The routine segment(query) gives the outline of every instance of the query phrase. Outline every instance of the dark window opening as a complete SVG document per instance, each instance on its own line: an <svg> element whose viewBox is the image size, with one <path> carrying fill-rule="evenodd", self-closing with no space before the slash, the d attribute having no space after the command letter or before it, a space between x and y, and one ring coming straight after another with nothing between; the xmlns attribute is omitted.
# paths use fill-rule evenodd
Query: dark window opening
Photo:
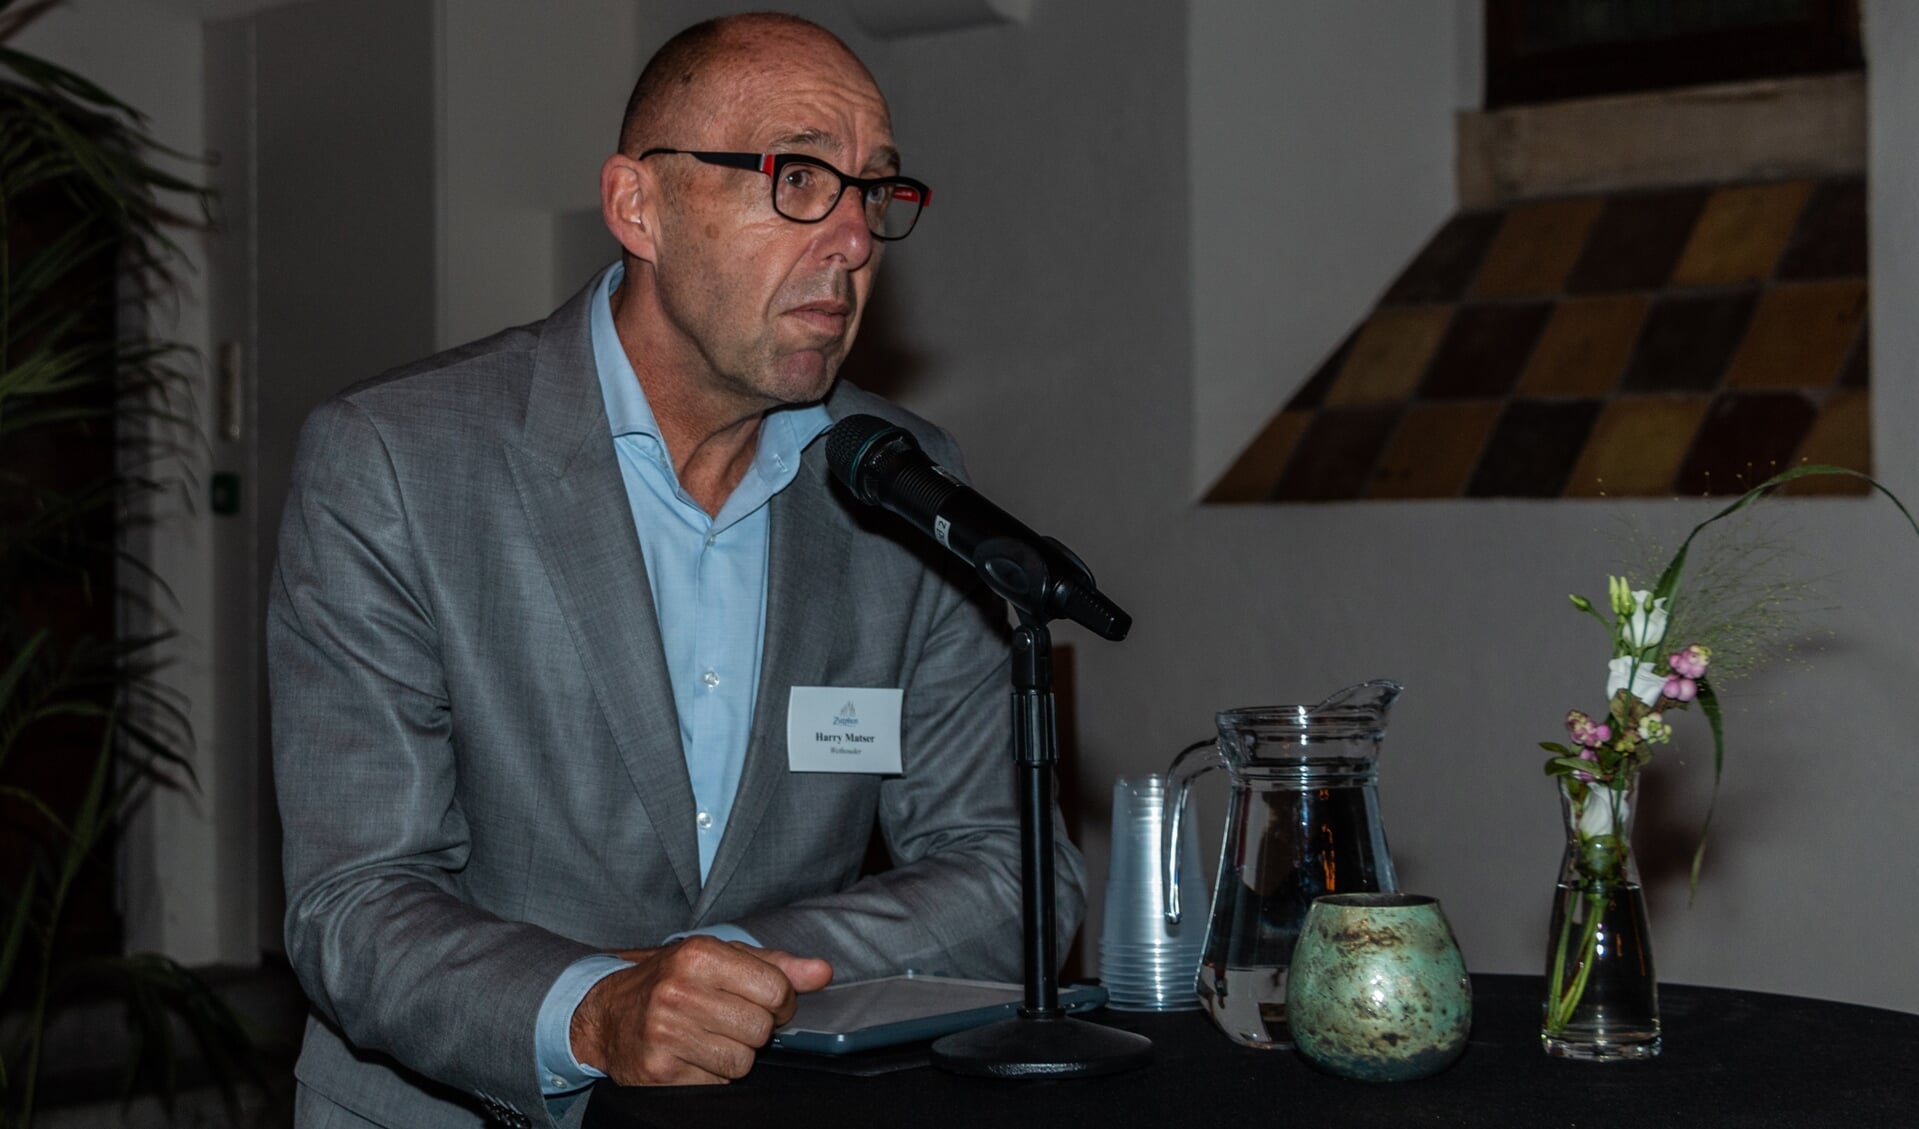
<svg viewBox="0 0 1919 1129"><path fill-rule="evenodd" d="M1486 0L1486 108L1731 82L1856 71L1863 67L1857 0Z"/></svg>

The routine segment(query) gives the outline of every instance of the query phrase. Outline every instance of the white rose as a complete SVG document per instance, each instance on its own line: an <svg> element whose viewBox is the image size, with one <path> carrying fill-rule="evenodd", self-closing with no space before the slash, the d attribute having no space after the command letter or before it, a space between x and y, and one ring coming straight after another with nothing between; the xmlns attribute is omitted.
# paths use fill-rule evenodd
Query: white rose
<svg viewBox="0 0 1919 1129"><path fill-rule="evenodd" d="M1613 813L1613 802L1617 795L1619 821L1623 823L1628 816L1629 810L1624 796L1602 786L1594 786L1588 793L1585 801L1578 814L1578 827L1581 834L1588 837L1614 835L1615 823Z"/></svg>
<svg viewBox="0 0 1919 1129"><path fill-rule="evenodd" d="M1606 694L1608 702L1631 681L1633 695L1647 705L1653 705L1663 693L1665 679L1655 668L1653 662L1637 661L1630 656L1623 656L1609 661Z"/></svg>

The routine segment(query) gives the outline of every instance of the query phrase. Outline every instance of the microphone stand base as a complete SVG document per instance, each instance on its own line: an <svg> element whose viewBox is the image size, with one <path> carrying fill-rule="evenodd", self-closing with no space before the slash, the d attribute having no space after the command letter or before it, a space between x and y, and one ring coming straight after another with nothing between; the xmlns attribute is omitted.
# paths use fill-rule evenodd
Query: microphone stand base
<svg viewBox="0 0 1919 1129"><path fill-rule="evenodd" d="M1023 1012L1015 1017L942 1037L931 1046L932 1064L955 1074L1005 1078L1058 1078L1085 1077L1116 1073L1146 1065L1152 1059L1152 1043L1146 1037L1062 1015L1048 1017Z"/></svg>

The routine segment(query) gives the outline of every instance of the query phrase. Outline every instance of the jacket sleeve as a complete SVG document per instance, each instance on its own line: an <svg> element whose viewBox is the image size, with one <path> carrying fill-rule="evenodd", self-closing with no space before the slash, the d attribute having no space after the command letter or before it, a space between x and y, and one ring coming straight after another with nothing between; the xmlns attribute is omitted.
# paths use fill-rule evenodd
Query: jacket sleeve
<svg viewBox="0 0 1919 1129"><path fill-rule="evenodd" d="M284 832L287 955L319 1016L361 1050L387 1055L406 1067L475 1096L490 1110L505 1104L546 1122L534 1064L534 1022L541 999L564 967L593 950L532 925L503 920L463 901L458 881L471 847L458 787L450 708L431 601L421 586L404 491L374 421L349 401L336 399L315 412L302 433L269 601L267 632L275 781Z"/></svg>

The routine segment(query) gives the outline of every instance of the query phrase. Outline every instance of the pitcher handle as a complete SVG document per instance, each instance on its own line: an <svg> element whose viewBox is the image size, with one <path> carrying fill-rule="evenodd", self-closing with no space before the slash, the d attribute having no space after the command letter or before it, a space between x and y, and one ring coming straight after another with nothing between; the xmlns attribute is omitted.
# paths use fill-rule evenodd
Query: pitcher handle
<svg viewBox="0 0 1919 1129"><path fill-rule="evenodd" d="M1167 923L1176 925L1181 921L1180 880L1181 853L1178 847L1190 781L1204 772L1223 765L1224 758L1216 739L1206 739L1187 746L1176 755L1166 775L1162 821L1162 864L1159 868Z"/></svg>

